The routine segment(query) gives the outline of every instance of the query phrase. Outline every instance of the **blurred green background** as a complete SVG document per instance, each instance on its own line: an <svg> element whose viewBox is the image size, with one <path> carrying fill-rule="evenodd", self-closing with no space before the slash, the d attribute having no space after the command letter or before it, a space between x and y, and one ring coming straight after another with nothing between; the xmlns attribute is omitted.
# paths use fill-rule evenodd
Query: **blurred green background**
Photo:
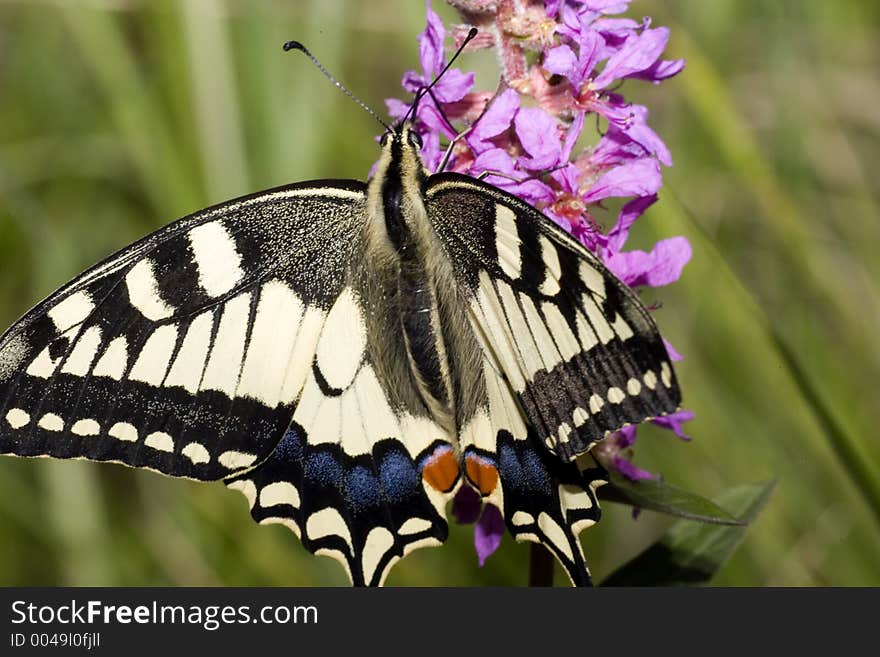
<svg viewBox="0 0 880 657"><path fill-rule="evenodd" d="M712 497L737 484L778 478L778 489L744 543L714 582L721 585L880 585L880 427L878 321L880 317L880 177L880 3L870 0L744 2L740 0L633 0L630 13L673 28L668 56L688 58L685 73L659 86L627 82L624 93L652 108L652 125L674 153L660 201L639 224L633 247L679 233L691 239L695 254L679 284L646 295L664 306L656 315L663 332L687 358L678 368L687 407L696 411L689 445L651 427L641 430L637 462L674 483ZM178 216L240 194L292 181L326 177L365 177L376 154L376 123L324 80L302 57L282 54L282 41L294 38L307 42L324 64L370 105L383 110L383 98L399 95L400 74L417 64L416 36L424 27L424 4L413 0L193 1L86 0L65 2L0 0L0 323L5 328L34 303L96 260ZM309 555L287 529L254 525L239 493L110 465L0 457L0 585L306 585L347 583L337 563ZM528 548L507 538L482 570L476 566L470 527L454 527L445 547L415 552L392 570L389 585L519 585L527 582ZM648 511L634 522L627 508L606 504L603 522L582 535L597 580L645 548L671 521ZM477 68L483 88L495 88L491 53L465 55L462 66ZM437 0L434 8L449 20L455 14Z"/></svg>

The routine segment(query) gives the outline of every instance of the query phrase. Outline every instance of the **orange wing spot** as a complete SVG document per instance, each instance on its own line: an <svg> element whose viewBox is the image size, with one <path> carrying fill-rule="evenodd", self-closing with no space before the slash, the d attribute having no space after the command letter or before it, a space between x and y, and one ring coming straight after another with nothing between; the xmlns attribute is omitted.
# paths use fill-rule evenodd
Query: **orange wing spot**
<svg viewBox="0 0 880 657"><path fill-rule="evenodd" d="M485 459L473 454L468 454L465 459L465 465L466 473L468 478L478 490L482 496L488 496L494 491L498 483L499 477L498 471L494 464Z"/></svg>
<svg viewBox="0 0 880 657"><path fill-rule="evenodd" d="M435 489L441 492L448 492L453 488L460 474L459 466L453 450L447 445L436 449L424 462L422 469L422 478Z"/></svg>

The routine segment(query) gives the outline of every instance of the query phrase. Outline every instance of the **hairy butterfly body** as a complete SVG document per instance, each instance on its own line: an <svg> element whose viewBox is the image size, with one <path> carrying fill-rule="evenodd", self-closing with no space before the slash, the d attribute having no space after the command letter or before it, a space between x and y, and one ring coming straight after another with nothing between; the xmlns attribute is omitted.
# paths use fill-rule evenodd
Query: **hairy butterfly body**
<svg viewBox="0 0 880 657"><path fill-rule="evenodd" d="M469 486L501 510L508 528L517 539L541 542L556 556L576 585L590 582L577 534L599 518L595 490L605 475L588 450L612 430L676 410L680 395L666 351L650 316L632 292L582 246L535 209L491 185L454 173L428 175L419 157L418 138L405 123L384 135L381 160L371 181L321 181L291 185L222 204L173 223L94 266L33 309L0 337L0 452L26 456L80 457L127 464L200 480L220 480L245 494L257 522L287 524L310 551L339 559L355 584L380 585L395 561L418 547L441 544L448 534L445 507L460 486Z"/></svg>

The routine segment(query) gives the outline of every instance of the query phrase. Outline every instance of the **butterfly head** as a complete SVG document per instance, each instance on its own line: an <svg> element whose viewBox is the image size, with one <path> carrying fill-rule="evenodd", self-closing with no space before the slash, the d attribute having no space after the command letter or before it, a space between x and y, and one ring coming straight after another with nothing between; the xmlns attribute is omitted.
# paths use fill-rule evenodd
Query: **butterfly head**
<svg viewBox="0 0 880 657"><path fill-rule="evenodd" d="M423 144L421 137L409 121L402 121L387 130L380 139L382 153L376 167L373 178L380 178L384 180L390 176L394 179L407 178L411 177L420 178L428 175L420 154Z"/></svg>

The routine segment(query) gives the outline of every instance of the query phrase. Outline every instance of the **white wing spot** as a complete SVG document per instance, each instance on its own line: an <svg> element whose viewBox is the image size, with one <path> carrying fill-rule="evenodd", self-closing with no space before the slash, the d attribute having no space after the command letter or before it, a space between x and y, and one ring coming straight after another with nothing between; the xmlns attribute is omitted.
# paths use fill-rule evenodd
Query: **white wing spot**
<svg viewBox="0 0 880 657"><path fill-rule="evenodd" d="M579 427L586 423L590 415L581 407L577 407L573 412L573 419L575 427Z"/></svg>
<svg viewBox="0 0 880 657"><path fill-rule="evenodd" d="M138 433L136 429L132 424L124 422L118 422L113 425L108 432L109 435L122 441L130 442L134 442L138 440Z"/></svg>
<svg viewBox="0 0 880 657"><path fill-rule="evenodd" d="M377 526L370 531L366 538L361 560L363 573L365 582L371 582L376 569L382 558L394 544L394 535L385 527Z"/></svg>
<svg viewBox="0 0 880 657"><path fill-rule="evenodd" d="M48 431L59 432L63 430L64 423L61 417L53 413L47 413L42 416L38 422L38 426L43 429Z"/></svg>
<svg viewBox="0 0 880 657"><path fill-rule="evenodd" d="M522 264L520 247L521 243L516 224L516 217L514 212L504 205L496 204L495 209L495 224L496 250L498 257L498 262L503 272L514 281L520 277Z"/></svg>
<svg viewBox="0 0 880 657"><path fill-rule="evenodd" d="M561 268L557 249L547 237L540 235L539 240L541 248L541 254L545 267L545 277L539 289L540 292L546 296L555 296L560 290L559 280L561 276Z"/></svg>
<svg viewBox="0 0 880 657"><path fill-rule="evenodd" d="M584 489L578 486L564 484L558 486L560 500L565 508L574 510L585 509L589 509L593 507L593 501Z"/></svg>
<svg viewBox="0 0 880 657"><path fill-rule="evenodd" d="M559 438L559 442L564 443L568 442L570 434L572 430L571 426L566 423L562 423L559 427L558 432Z"/></svg>
<svg viewBox="0 0 880 657"><path fill-rule="evenodd" d="M191 442L184 447L181 451L181 454L187 457L192 463L197 464L206 463L210 461L210 456L206 448L201 444L197 442Z"/></svg>
<svg viewBox="0 0 880 657"><path fill-rule="evenodd" d="M606 344L612 340L615 334L604 315L590 295L584 294L582 298L583 307L592 326L602 344Z"/></svg>
<svg viewBox="0 0 880 657"><path fill-rule="evenodd" d="M128 362L127 339L123 336L119 336L111 341L102 355L99 359L92 373L95 376L101 376L108 377L117 381L121 380L124 374Z"/></svg>
<svg viewBox="0 0 880 657"><path fill-rule="evenodd" d="M624 392L620 388L616 387L609 388L607 393L607 397L610 402L614 404L620 404L625 400L626 396Z"/></svg>
<svg viewBox="0 0 880 657"><path fill-rule="evenodd" d="M401 535L411 535L423 532L431 529L433 525L430 521L423 518L413 517L408 519L398 528L397 532Z"/></svg>
<svg viewBox="0 0 880 657"><path fill-rule="evenodd" d="M62 367L61 372L83 377L87 375L100 347L102 334L101 329L97 326L91 326L83 332L76 342L74 347Z"/></svg>
<svg viewBox="0 0 880 657"><path fill-rule="evenodd" d="M522 511L516 511L511 518L511 523L515 526L523 526L535 524L535 518L530 514L526 512Z"/></svg>
<svg viewBox="0 0 880 657"><path fill-rule="evenodd" d="M157 431L147 435L144 441L145 445L159 451L169 452L173 452L174 448L174 443L172 438L168 433Z"/></svg>
<svg viewBox="0 0 880 657"><path fill-rule="evenodd" d="M652 371L648 370L643 376L643 380L645 384L650 390L654 390L656 388L657 380L656 374Z"/></svg>
<svg viewBox="0 0 880 657"><path fill-rule="evenodd" d="M598 343L598 339L595 333L588 324L584 316L581 312L577 312L576 319L578 338L582 348L585 351L589 351Z"/></svg>
<svg viewBox="0 0 880 657"><path fill-rule="evenodd" d="M14 429L18 429L26 425L30 422L30 414L23 410L18 408L13 408L8 411L5 417L9 425Z"/></svg>
<svg viewBox="0 0 880 657"><path fill-rule="evenodd" d="M88 318L94 309L94 304L89 294L84 291L80 291L67 297L52 308L47 314L51 318L57 329L62 334L72 327L81 323Z"/></svg>
<svg viewBox="0 0 880 657"><path fill-rule="evenodd" d="M159 386L162 382L168 369L175 346L178 332L175 325L168 324L160 326L151 334L142 348L128 376L129 380L143 382L153 386Z"/></svg>
<svg viewBox="0 0 880 657"><path fill-rule="evenodd" d="M556 521L547 512L541 512L538 517L538 526L543 532L549 541L566 556L569 560L573 560L573 554L565 533Z"/></svg>
<svg viewBox="0 0 880 657"><path fill-rule="evenodd" d="M576 355L581 352L581 348L568 323L558 307L553 302L545 302L542 306L542 310L548 326L552 334L560 353L565 361L569 361Z"/></svg>
<svg viewBox="0 0 880 657"><path fill-rule="evenodd" d="M288 402L293 400L282 400L282 391L285 378L291 366L291 354L294 348L304 309L302 301L288 286L279 281L270 281L263 286L260 292L258 305L249 343L237 391L238 395L254 398L273 408L283 401Z"/></svg>
<svg viewBox="0 0 880 657"><path fill-rule="evenodd" d="M71 433L81 436L95 436L100 434L100 426L98 422L93 419L87 419L81 419L75 422L71 428Z"/></svg>
<svg viewBox="0 0 880 657"><path fill-rule="evenodd" d="M260 506L265 508L285 504L298 508L301 504L299 493L296 487L288 482L280 481L269 484L261 489L259 496Z"/></svg>
<svg viewBox="0 0 880 657"><path fill-rule="evenodd" d="M173 316L174 309L165 303L159 294L157 281L154 274L152 262L148 259L142 259L132 267L125 277L130 303L146 318L152 321L159 321Z"/></svg>
<svg viewBox="0 0 880 657"><path fill-rule="evenodd" d="M185 336L172 365L162 384L166 387L181 387L193 395L198 391L207 358L209 348L214 314L209 311L199 315L190 323Z"/></svg>
<svg viewBox="0 0 880 657"><path fill-rule="evenodd" d="M45 347L39 354L29 365L25 372L30 376L42 378L49 378L54 374L61 357L54 359L50 358L49 347Z"/></svg>
<svg viewBox="0 0 880 657"><path fill-rule="evenodd" d="M336 509L332 507L327 507L310 515L306 523L306 536L313 541L328 536L337 536L343 539L353 551L353 543L350 531L344 519Z"/></svg>
<svg viewBox="0 0 880 657"><path fill-rule="evenodd" d="M589 263L585 260L581 260L579 267L580 278L590 291L602 298L606 298L605 282L603 274Z"/></svg>
<svg viewBox="0 0 880 657"><path fill-rule="evenodd" d="M232 470L249 467L256 461L257 455L230 450L223 453L217 458L221 465L230 470Z"/></svg>
<svg viewBox="0 0 880 657"><path fill-rule="evenodd" d="M241 257L236 248L234 240L223 226L217 222L209 222L192 229L188 236L198 270L199 284L209 296L218 297L232 290L242 279L244 274L241 268Z"/></svg>
<svg viewBox="0 0 880 657"><path fill-rule="evenodd" d="M339 296L328 314L317 346L316 355L317 364L326 381L331 387L344 390L350 386L362 362L366 343L366 330L361 311L351 288L346 288Z"/></svg>
<svg viewBox="0 0 880 657"><path fill-rule="evenodd" d="M201 390L215 390L223 393L231 399L235 396L240 373L250 313L251 293L245 293L233 298L226 302L214 342L211 348L211 354L201 384Z"/></svg>
<svg viewBox="0 0 880 657"><path fill-rule="evenodd" d="M620 340L624 341L634 336L634 333L628 323L624 320L620 314L616 314L614 320L611 325L612 328L615 332Z"/></svg>
<svg viewBox="0 0 880 657"><path fill-rule="evenodd" d="M641 385L639 381L634 378L630 378L627 383L627 392L632 396L638 395L641 390Z"/></svg>
<svg viewBox="0 0 880 657"><path fill-rule="evenodd" d="M590 412L594 414L599 412L604 405L604 400L598 394L594 394L590 397L589 404Z"/></svg>
<svg viewBox="0 0 880 657"><path fill-rule="evenodd" d="M672 384L672 375L670 366L667 362L663 362L661 366L661 380L665 387L669 388Z"/></svg>

